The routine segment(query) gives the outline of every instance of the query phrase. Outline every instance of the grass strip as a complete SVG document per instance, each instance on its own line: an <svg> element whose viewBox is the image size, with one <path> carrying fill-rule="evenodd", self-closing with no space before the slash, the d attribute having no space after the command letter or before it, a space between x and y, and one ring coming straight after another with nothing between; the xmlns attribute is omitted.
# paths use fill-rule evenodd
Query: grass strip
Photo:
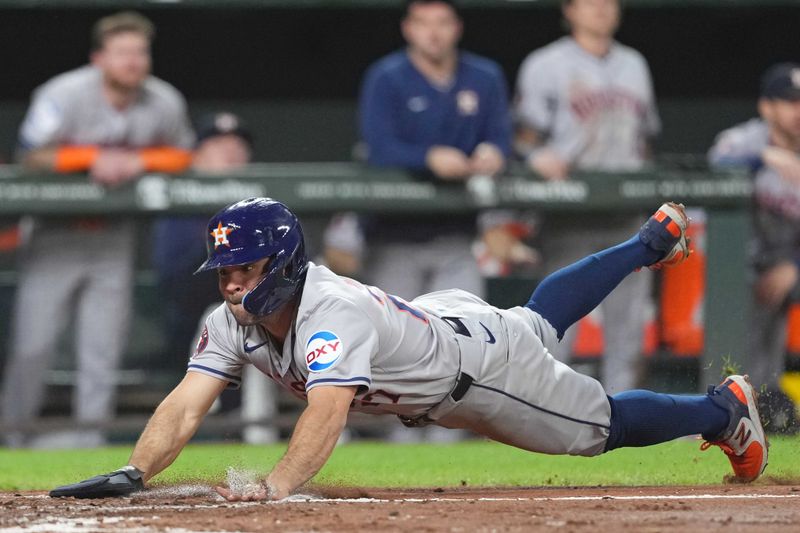
<svg viewBox="0 0 800 533"><path fill-rule="evenodd" d="M357 442L338 447L328 463L314 480L316 484L342 486L387 487L519 486L670 485L699 485L719 483L730 470L726 457L717 447L702 453L699 449L700 441L684 439L646 448L626 448L592 458L534 454L496 443L478 440L449 444L389 444L381 442ZM0 490L45 490L116 469L125 464L130 454L130 445L88 450L18 450L0 449ZM192 482L217 483L224 479L227 467L266 473L285 451L285 445L251 446L240 444L199 444L188 446L171 467L153 480L157 484L174 484ZM800 484L800 437L775 437L771 439L770 463L762 483Z"/></svg>

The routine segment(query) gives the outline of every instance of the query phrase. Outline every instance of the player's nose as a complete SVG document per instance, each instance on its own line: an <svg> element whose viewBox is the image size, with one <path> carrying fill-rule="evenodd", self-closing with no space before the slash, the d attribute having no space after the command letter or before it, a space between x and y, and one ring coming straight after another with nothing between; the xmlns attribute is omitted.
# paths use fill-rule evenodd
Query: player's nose
<svg viewBox="0 0 800 533"><path fill-rule="evenodd" d="M221 280L220 284L223 292L226 294L233 295L238 293L244 291L244 284L239 280L235 279L231 278L225 280Z"/></svg>

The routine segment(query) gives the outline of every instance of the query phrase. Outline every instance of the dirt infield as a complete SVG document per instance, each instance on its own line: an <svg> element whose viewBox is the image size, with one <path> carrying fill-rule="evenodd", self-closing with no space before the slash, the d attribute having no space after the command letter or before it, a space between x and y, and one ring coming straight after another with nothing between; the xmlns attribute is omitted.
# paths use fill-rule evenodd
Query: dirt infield
<svg viewBox="0 0 800 533"><path fill-rule="evenodd" d="M102 500L52 499L41 493L0 493L0 531L47 531L70 532L108 531L398 531L620 531L692 531L759 532L796 531L800 520L800 485L734 485L697 487L469 489L398 490L372 489L314 489L306 495L275 503L228 503L221 500L207 485L184 485L157 488L130 498Z"/></svg>

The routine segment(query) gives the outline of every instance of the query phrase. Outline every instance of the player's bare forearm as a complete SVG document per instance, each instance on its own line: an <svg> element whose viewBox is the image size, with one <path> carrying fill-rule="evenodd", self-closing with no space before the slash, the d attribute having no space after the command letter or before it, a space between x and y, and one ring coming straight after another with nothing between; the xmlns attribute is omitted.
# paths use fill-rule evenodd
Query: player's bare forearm
<svg viewBox="0 0 800 533"><path fill-rule="evenodd" d="M309 392L309 405L298 420L286 454L276 465L267 478L267 487L274 492L273 497L279 499L287 496L314 476L322 467L329 458L346 423L349 408L356 391L356 387L327 387L328 391L322 386Z"/></svg>
<svg viewBox="0 0 800 533"><path fill-rule="evenodd" d="M297 422L287 452L275 466L264 482L264 487L252 493L238 494L227 488L217 486L217 492L230 501L273 499L281 499L286 497L314 476L322 467L330 456L345 425L350 405L357 389L353 387L320 386L311 390L308 396L309 404Z"/></svg>
<svg viewBox="0 0 800 533"><path fill-rule="evenodd" d="M57 148L53 147L48 148L42 148L30 150L23 155L21 159L21 163L28 168L39 170L46 170L50 171L55 170L56 162Z"/></svg>
<svg viewBox="0 0 800 533"><path fill-rule="evenodd" d="M128 463L144 473L143 477L146 481L158 474L171 464L196 431L214 400L225 388L226 382L195 372L189 372L184 379L162 402L156 410L139 439Z"/></svg>
<svg viewBox="0 0 800 533"><path fill-rule="evenodd" d="M150 479L170 465L197 429L202 418L187 417L183 409L174 403L166 400L159 407L151 418L136 445L130 459L129 463L143 472L145 480Z"/></svg>

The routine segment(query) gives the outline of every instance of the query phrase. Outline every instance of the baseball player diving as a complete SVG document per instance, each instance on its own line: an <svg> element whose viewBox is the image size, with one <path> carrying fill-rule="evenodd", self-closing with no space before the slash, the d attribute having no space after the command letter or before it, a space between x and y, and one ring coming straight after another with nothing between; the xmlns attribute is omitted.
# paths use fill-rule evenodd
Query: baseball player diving
<svg viewBox="0 0 800 533"><path fill-rule="evenodd" d="M689 222L681 204L665 203L629 240L581 260L546 277L525 305L500 310L461 290L436 291L408 302L381 290L338 275L307 260L302 230L295 215L284 205L269 198L253 198L230 205L211 218L208 228L208 257L197 272L216 270L224 303L210 315L184 378L157 408L135 446L127 467L51 491L50 496L100 497L120 496L144 489L146 482L171 464L195 432L213 401L227 387L239 387L243 366L250 363L308 403L296 425L286 453L257 487L241 494L219 486L217 492L230 501L285 498L314 476L329 457L351 411L397 415L405 425L463 428L507 444L535 452L592 456L627 446L645 446L699 433L705 438L704 449L717 444L728 456L738 481L753 481L767 466L767 443L758 415L754 389L746 376L732 375L703 395L679 396L634 389L608 397L598 381L575 372L552 357L549 351L569 326L596 307L625 277L644 267L656 268L681 262L690 252L685 232Z"/></svg>

